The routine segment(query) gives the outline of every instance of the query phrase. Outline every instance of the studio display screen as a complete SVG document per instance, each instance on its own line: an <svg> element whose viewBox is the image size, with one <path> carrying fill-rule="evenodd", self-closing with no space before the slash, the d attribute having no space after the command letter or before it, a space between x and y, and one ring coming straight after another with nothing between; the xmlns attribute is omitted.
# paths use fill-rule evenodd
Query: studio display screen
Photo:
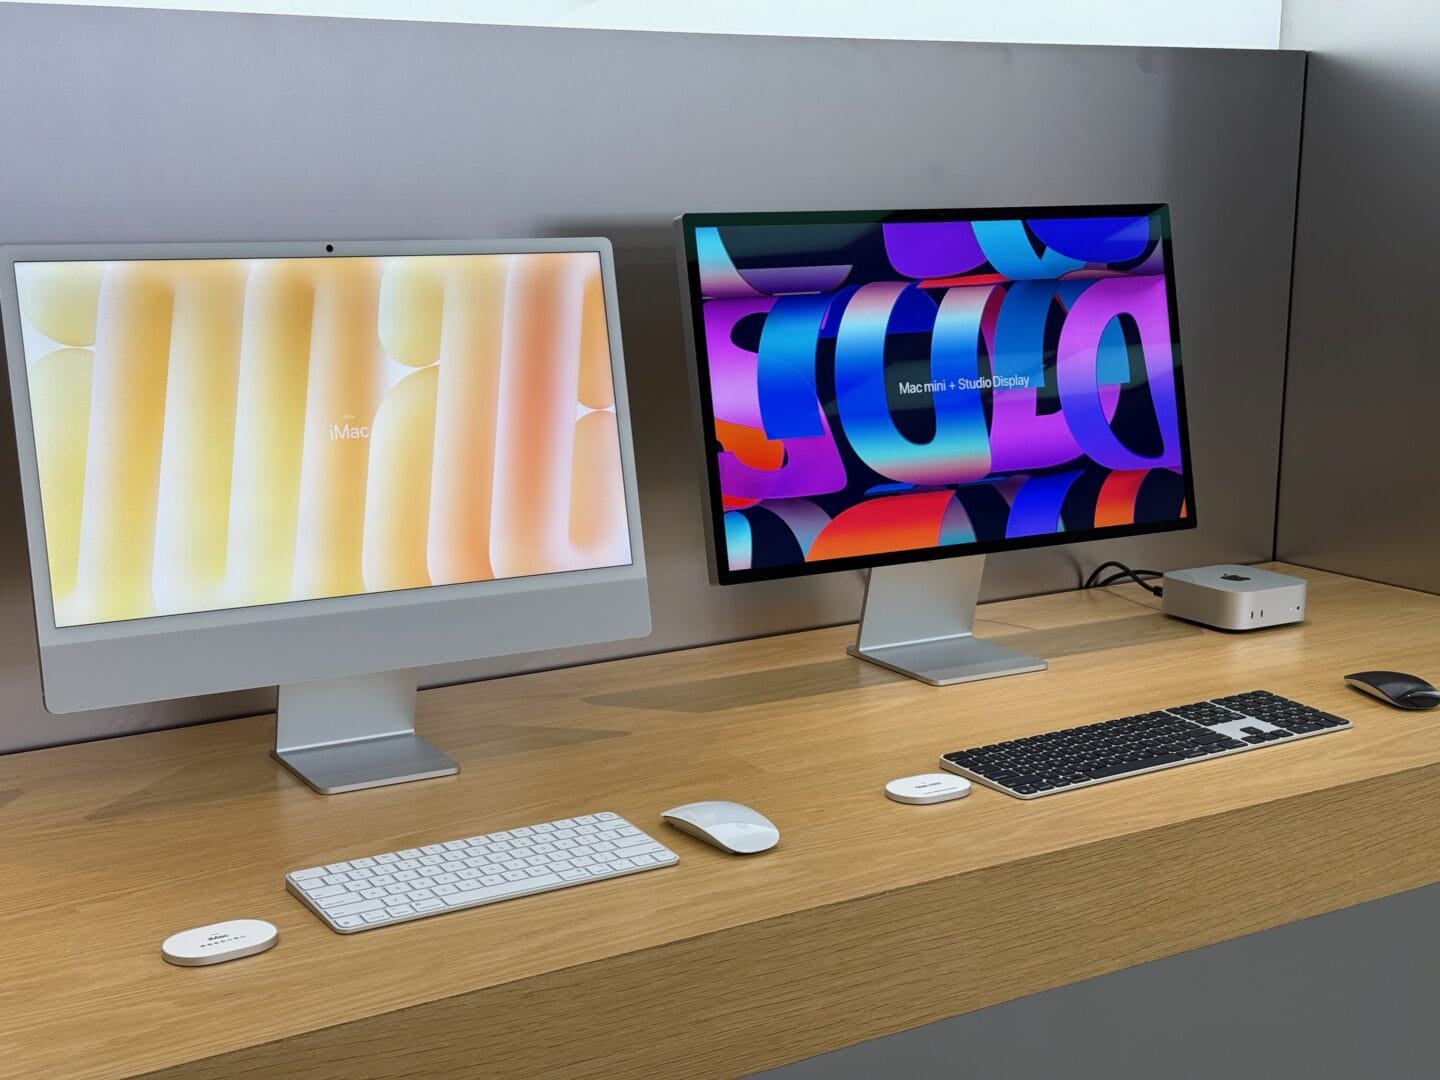
<svg viewBox="0 0 1440 1080"><path fill-rule="evenodd" d="M15 270L54 619L60 627L625 565L631 557L600 258L595 250L554 253L17 263Z"/></svg>
<svg viewBox="0 0 1440 1080"><path fill-rule="evenodd" d="M1005 211L687 215L681 219L719 580L729 582L1187 527L1194 515L1181 382L1167 209L1154 205Z"/></svg>

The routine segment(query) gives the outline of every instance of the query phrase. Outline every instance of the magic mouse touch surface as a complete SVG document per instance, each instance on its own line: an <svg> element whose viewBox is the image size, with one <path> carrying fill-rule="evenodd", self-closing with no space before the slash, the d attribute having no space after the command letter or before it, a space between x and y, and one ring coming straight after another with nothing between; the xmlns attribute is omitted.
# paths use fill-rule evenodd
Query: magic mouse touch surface
<svg viewBox="0 0 1440 1080"><path fill-rule="evenodd" d="M1440 704L1440 690L1416 676L1390 671L1365 671L1343 676L1347 685L1400 708L1416 710L1433 708Z"/></svg>
<svg viewBox="0 0 1440 1080"><path fill-rule="evenodd" d="M738 803L723 801L702 801L675 807L662 813L663 820L680 830L733 854L748 854L762 852L775 847L779 839L779 832L775 825L757 811Z"/></svg>

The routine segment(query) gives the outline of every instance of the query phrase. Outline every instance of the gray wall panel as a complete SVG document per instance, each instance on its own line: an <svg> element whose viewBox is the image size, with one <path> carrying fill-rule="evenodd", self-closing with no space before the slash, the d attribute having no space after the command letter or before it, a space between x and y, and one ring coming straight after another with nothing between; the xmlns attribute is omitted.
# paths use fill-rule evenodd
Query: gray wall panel
<svg viewBox="0 0 1440 1080"><path fill-rule="evenodd" d="M656 630L650 640L430 670L432 683L847 621L859 615L860 574L716 590L706 584L695 470L689 459L684 365L669 220L684 209L842 208L1164 200L1172 204L1201 527L1191 533L991 558L986 593L990 598L1073 587L1080 569L1110 556L1161 567L1270 558L1303 56L1265 52L985 45L655 34L1 5L0 241L384 238L604 233L615 242ZM269 692L65 717L46 716L40 702L13 466L0 473L0 673L0 750L265 708Z"/></svg>
<svg viewBox="0 0 1440 1080"><path fill-rule="evenodd" d="M1434 254L1440 224L1440 8L1430 0L1286 0L1283 29L1286 46L1311 49L1296 241L1293 311L1277 548L1280 556L1308 565L1440 593L1440 326L1435 313L1440 277Z"/></svg>

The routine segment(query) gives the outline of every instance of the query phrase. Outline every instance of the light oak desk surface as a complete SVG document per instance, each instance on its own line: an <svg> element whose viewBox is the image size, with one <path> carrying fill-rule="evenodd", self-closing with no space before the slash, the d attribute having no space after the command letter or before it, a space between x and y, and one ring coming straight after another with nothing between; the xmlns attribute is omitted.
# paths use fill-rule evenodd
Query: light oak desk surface
<svg viewBox="0 0 1440 1080"><path fill-rule="evenodd" d="M1374 666L1433 672L1440 649L1440 597L1304 570L1312 585L1308 624L1234 636L1170 620L1135 586L986 604L981 633L1050 659L1049 671L936 690L842 655L853 627L815 631L429 691L420 696L420 729L463 763L459 776L329 797L312 794L267 757L274 719L266 716L0 758L0 1074L21 1077L105 1077L168 1069L166 1076L734 1076L1440 879L1440 715L1397 711L1343 687L1341 674ZM608 808L652 831L682 856L677 867L350 936L336 936L283 890L282 874L303 867ZM934 768L939 752L1262 686L1350 718L1355 730L1025 803L979 787L964 801L913 808L883 798L885 780ZM676 803L717 796L756 805L783 830L779 849L751 858L728 857L660 824L657 813ZM271 953L215 967L183 970L162 963L158 943L173 930L248 915L277 923L281 942Z"/></svg>

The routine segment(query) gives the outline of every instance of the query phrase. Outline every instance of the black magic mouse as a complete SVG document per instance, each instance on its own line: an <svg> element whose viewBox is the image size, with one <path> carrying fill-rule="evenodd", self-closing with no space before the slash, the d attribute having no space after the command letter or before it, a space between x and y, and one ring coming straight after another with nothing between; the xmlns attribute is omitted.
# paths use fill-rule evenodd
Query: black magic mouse
<svg viewBox="0 0 1440 1080"><path fill-rule="evenodd" d="M1355 673L1344 676L1345 684L1397 707L1412 710L1430 709L1440 705L1440 690L1416 676L1392 671L1369 671Z"/></svg>

